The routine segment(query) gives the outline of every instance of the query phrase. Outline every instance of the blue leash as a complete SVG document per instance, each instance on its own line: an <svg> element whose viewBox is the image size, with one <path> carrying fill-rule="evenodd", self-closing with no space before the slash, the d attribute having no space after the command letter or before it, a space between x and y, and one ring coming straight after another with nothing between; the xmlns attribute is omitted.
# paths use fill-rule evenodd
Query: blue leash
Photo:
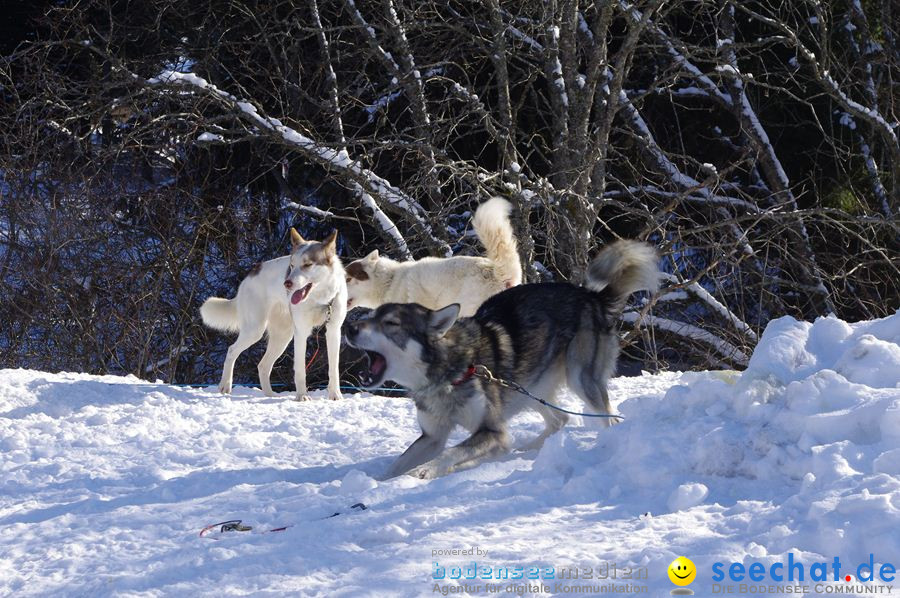
<svg viewBox="0 0 900 598"><path fill-rule="evenodd" d="M360 387L347 385L338 387L342 390L349 390L359 392L389 391L394 392L407 392L402 388L395 388L379 387L372 389L368 389ZM216 381L211 383L161 383L165 385L183 388L205 388L211 386L218 386ZM251 388L260 388L257 386L250 384L235 383L233 386L239 386ZM271 387L292 387L294 386L284 383L274 383ZM311 391L326 390L328 386L322 386L315 388L308 389Z"/></svg>

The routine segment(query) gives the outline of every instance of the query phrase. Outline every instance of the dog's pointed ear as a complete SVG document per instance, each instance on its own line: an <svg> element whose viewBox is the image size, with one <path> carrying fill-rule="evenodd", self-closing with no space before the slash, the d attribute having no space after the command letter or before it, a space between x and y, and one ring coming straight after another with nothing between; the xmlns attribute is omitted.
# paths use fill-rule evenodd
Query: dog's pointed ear
<svg viewBox="0 0 900 598"><path fill-rule="evenodd" d="M369 253L364 259L368 262L372 263L376 262L379 258L379 251L376 249Z"/></svg>
<svg viewBox="0 0 900 598"><path fill-rule="evenodd" d="M460 305L457 303L453 303L439 310L432 312L430 317L429 324L431 331L439 337L442 337L452 326L457 320L460 310Z"/></svg>
<svg viewBox="0 0 900 598"><path fill-rule="evenodd" d="M301 235L297 232L295 228L292 227L290 230L290 234L292 246L295 249L301 244L305 242Z"/></svg>
<svg viewBox="0 0 900 598"><path fill-rule="evenodd" d="M329 256L336 256L336 241L338 232L335 228L328 237L321 242L324 247L325 254Z"/></svg>

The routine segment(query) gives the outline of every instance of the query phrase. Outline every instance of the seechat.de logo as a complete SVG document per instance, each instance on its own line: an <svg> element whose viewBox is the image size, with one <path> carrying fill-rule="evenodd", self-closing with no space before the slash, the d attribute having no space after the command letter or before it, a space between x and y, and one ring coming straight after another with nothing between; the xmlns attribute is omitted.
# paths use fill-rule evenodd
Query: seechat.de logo
<svg viewBox="0 0 900 598"><path fill-rule="evenodd" d="M697 571L696 567L691 560L683 556L678 556L669 566L667 570L668 575L673 584L681 587L671 590L671 595L692 595L693 591L686 587L693 582L696 577Z"/></svg>

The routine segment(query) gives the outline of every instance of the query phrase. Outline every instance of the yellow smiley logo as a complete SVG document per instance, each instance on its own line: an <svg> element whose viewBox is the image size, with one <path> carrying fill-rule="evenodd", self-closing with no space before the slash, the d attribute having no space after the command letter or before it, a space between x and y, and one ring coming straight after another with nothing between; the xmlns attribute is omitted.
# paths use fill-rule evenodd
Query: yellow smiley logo
<svg viewBox="0 0 900 598"><path fill-rule="evenodd" d="M673 584L680 586L687 586L695 579L697 570L693 562L689 559L680 555L668 566L668 575Z"/></svg>

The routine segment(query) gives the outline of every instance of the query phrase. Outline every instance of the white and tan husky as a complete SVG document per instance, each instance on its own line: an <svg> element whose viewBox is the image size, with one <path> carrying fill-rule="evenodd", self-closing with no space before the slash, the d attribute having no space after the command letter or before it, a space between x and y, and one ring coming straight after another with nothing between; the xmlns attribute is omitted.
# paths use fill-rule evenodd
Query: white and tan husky
<svg viewBox="0 0 900 598"><path fill-rule="evenodd" d="M292 227L291 231L292 251L290 255L258 264L242 282L234 299L210 298L205 301L200 310L204 323L215 329L238 332L238 338L228 349L219 386L220 392L231 393L234 363L240 354L268 333L268 343L266 351L258 366L261 387L266 395L274 395L269 378L273 365L294 338L294 375L297 400L309 400L306 382L305 359L307 340L314 327L326 324L326 338L329 376L328 397L334 400L341 398L339 376L339 356L341 329L347 310L347 290L344 271L336 254L336 230L324 241L306 241Z"/></svg>
<svg viewBox="0 0 900 598"><path fill-rule="evenodd" d="M447 258L426 257L415 261L399 262L380 256L377 250L346 266L349 307L376 308L385 303L417 303L434 311L453 303L460 304L460 316L471 316L487 298L507 288L518 285L521 281L521 267L516 244L509 218L510 204L502 198L493 198L481 205L475 212L472 223L478 237L486 250L486 257L458 256Z"/></svg>

